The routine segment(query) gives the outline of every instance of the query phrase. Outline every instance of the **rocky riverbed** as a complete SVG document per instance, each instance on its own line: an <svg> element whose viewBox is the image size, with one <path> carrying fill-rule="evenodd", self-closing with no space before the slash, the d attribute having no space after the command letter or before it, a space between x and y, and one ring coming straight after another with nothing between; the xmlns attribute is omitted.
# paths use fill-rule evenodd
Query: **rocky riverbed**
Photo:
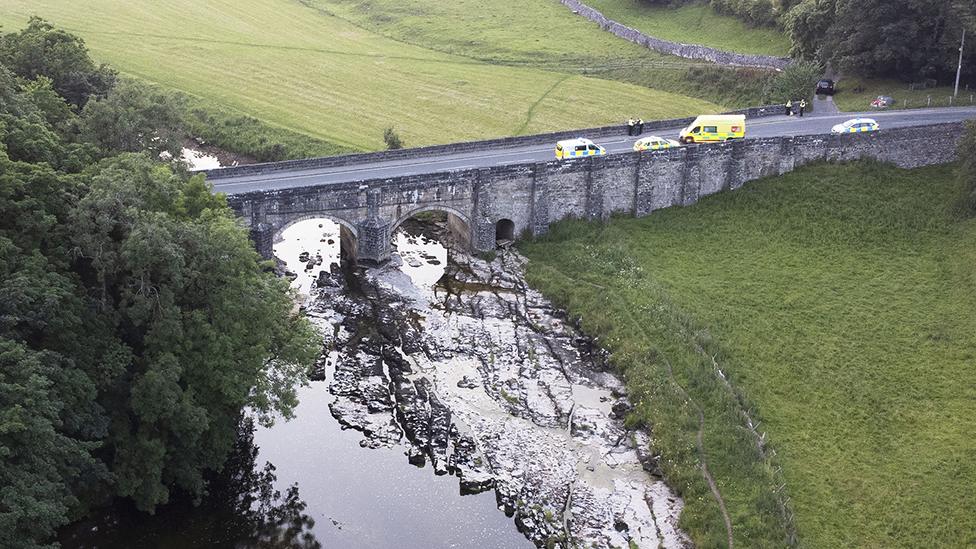
<svg viewBox="0 0 976 549"><path fill-rule="evenodd" d="M463 493L494 490L499 506L535 545L557 547L683 547L691 544L676 526L682 503L659 477L656 462L648 450L647 433L625 430L622 419L630 408L622 383L607 368L606 357L539 294L523 282L524 259L513 249L501 250L491 262L453 251L450 256L435 242L446 238L443 226L427 224L398 235L400 252L388 266L344 274L335 266L316 277L306 308L324 332L325 344L319 375L332 379L328 389L336 397L329 410L342 425L362 433L363 447L403 447L406 461L418 466L429 465L436 475L457 475Z"/></svg>

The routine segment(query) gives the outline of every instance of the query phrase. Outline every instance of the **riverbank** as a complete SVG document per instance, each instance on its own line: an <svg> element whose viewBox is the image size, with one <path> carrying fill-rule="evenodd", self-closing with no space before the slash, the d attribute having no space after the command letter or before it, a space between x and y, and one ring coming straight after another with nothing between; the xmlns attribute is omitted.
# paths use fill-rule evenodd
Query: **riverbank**
<svg viewBox="0 0 976 549"><path fill-rule="evenodd" d="M972 543L974 495L962 487L976 483L976 465L966 457L975 449L967 433L975 431L971 365L976 352L976 221L958 219L951 210L959 190L950 166L903 170L872 162L806 167L788 175L749 183L744 190L712 196L691 207L665 210L641 219L616 219L606 225L564 222L543 239L519 245L529 259L527 280L561 305L610 351L637 405L634 419L653 426L655 448L663 453L662 470L688 503L680 524L698 546L726 546L727 532L718 500L702 472L707 468L728 511L736 544L784 546L794 531L800 544L813 547L862 546L909 547L924 545L960 546Z"/></svg>

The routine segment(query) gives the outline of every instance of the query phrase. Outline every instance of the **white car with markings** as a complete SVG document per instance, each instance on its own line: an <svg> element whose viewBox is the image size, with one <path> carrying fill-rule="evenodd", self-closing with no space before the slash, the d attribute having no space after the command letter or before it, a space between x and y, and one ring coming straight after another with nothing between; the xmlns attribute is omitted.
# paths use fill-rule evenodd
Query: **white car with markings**
<svg viewBox="0 0 976 549"><path fill-rule="evenodd" d="M847 133L854 133L878 131L880 128L879 124L873 119L869 118L855 118L839 124L835 125L831 128L831 132L836 134Z"/></svg>
<svg viewBox="0 0 976 549"><path fill-rule="evenodd" d="M649 136L638 140L634 144L633 151L660 150L681 146L679 142L675 140L663 138L655 136Z"/></svg>

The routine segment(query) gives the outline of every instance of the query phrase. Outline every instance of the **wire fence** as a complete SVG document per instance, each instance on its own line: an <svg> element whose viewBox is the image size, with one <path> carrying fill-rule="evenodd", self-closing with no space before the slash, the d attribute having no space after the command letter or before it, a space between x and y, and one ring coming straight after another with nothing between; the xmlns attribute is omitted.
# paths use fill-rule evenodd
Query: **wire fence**
<svg viewBox="0 0 976 549"><path fill-rule="evenodd" d="M960 93L957 97L950 94L938 94L916 95L899 98L898 96L890 96L892 100L889 106L895 108L919 108L938 107L971 106L976 105L976 92Z"/></svg>

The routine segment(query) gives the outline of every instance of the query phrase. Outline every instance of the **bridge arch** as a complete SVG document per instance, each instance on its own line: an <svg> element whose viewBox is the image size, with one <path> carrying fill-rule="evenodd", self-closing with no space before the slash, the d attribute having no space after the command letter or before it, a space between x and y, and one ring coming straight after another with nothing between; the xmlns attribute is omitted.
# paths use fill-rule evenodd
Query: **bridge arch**
<svg viewBox="0 0 976 549"><path fill-rule="evenodd" d="M391 233L396 231L397 228L408 219L418 214L429 211L442 212L458 217L469 229L471 225L468 215L453 207L440 205L423 205L409 211L405 214L401 214L394 223L391 228Z"/></svg>
<svg viewBox="0 0 976 549"><path fill-rule="evenodd" d="M355 224L339 217L328 213L310 213L291 218L285 223L276 229L276 240L285 230L298 223L304 221L318 219L324 219L332 221L349 230L353 236L358 238L358 230Z"/></svg>
<svg viewBox="0 0 976 549"><path fill-rule="evenodd" d="M312 220L327 220L336 223L339 227L340 258L354 263L358 256L358 240L359 234L358 229L354 223L331 214L322 212L323 213L309 213L289 218L287 222L275 228L274 232L272 250L273 245L283 241L283 235L289 228L299 223Z"/></svg>
<svg viewBox="0 0 976 549"><path fill-rule="evenodd" d="M418 206L404 214L400 215L390 228L390 236L392 237L396 231L405 221L418 214L426 212L442 212L447 214L447 225L450 232L457 237L461 244L466 248L470 248L473 228L468 215L461 211L450 206L435 204Z"/></svg>

